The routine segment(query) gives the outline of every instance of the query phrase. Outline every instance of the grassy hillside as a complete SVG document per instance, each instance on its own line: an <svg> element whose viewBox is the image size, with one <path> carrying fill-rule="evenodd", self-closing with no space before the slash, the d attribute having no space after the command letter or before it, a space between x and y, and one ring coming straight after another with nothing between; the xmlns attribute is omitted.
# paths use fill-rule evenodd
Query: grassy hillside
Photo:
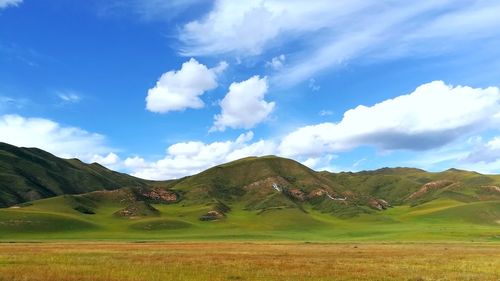
<svg viewBox="0 0 500 281"><path fill-rule="evenodd" d="M79 194L97 190L110 189L115 189L132 186L146 186L147 182L143 180L124 174L112 171L96 163L92 164L86 164L76 159L62 159L42 150L34 148L21 148L0 142L0 207L5 207L24 202L66 194Z"/></svg>
<svg viewBox="0 0 500 281"><path fill-rule="evenodd" d="M161 239L185 240L226 239L249 240L386 240L409 241L446 240L463 241L467 240L496 241L500 240L500 178L466 171L450 170L440 173L433 173L411 168L387 168L356 173L340 173L316 172L295 161L273 156L245 158L214 167L196 175L173 181L151 183L113 172L96 165L87 165L75 160L63 160L35 149L18 149L8 152L4 150L1 163L9 163L8 169L2 169L2 173L16 171L25 184L33 188L48 189L65 195L24 203L0 210L0 240L47 239ZM77 183L72 188L64 183ZM81 194L67 194L89 191L98 190ZM35 179L45 179L34 184ZM2 191L6 185L2 179Z"/></svg>
<svg viewBox="0 0 500 281"><path fill-rule="evenodd" d="M82 198L86 195L71 195L39 200L25 207L0 209L0 240L82 240L228 240L289 240L314 241L500 241L500 201L490 201L467 203L446 199L441 199L415 206L402 205L378 213L360 215L346 219L314 210L309 206L305 206L303 210L296 208L270 209L263 212L246 210L237 205L232 205L231 210L224 217L214 220L199 220L213 207L208 205L157 204L141 202L137 211L132 217L119 214L123 209L130 207L130 203L100 198L88 199L95 204L90 215L75 209L75 198Z"/></svg>

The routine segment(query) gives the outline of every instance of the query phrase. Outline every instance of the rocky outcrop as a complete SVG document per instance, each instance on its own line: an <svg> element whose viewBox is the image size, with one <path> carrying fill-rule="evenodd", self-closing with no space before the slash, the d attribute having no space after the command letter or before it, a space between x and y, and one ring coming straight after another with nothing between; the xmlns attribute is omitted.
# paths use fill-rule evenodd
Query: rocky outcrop
<svg viewBox="0 0 500 281"><path fill-rule="evenodd" d="M224 213L221 212L216 210L212 210L210 211L209 211L204 215L199 218L202 221L211 221L221 219L225 217Z"/></svg>
<svg viewBox="0 0 500 281"><path fill-rule="evenodd" d="M390 204L386 201L382 199L379 199L373 198L368 201L368 206L369 206L374 209L379 210L379 211L384 210L390 207Z"/></svg>
<svg viewBox="0 0 500 281"><path fill-rule="evenodd" d="M173 191L157 187L148 189L145 188L140 190L141 196L145 199L149 201L151 201L155 203L174 203L178 201L179 201L179 196L174 192Z"/></svg>
<svg viewBox="0 0 500 281"><path fill-rule="evenodd" d="M313 199L322 197L327 195L329 193L324 189L315 189L313 190L307 194L307 198L309 199Z"/></svg>
<svg viewBox="0 0 500 281"><path fill-rule="evenodd" d="M284 193L293 199L300 201L304 201L307 199L307 195L301 190L297 188L290 188L292 189L288 189L284 190Z"/></svg>

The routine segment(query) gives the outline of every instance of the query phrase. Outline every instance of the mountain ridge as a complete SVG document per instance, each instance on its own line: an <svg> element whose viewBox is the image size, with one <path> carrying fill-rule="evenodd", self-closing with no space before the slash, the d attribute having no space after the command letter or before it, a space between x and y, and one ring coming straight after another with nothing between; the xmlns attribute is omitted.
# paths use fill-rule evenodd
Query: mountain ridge
<svg viewBox="0 0 500 281"><path fill-rule="evenodd" d="M68 194L77 194L104 189L114 189L129 186L144 186L149 185L148 181L110 170L96 163L92 164L86 164L77 159L63 159L55 156L43 150L36 148L28 148L18 147L5 143L0 143L0 206L6 207L15 204L33 200Z"/></svg>
<svg viewBox="0 0 500 281"><path fill-rule="evenodd" d="M320 240L343 239L457 239L461 241L468 238L497 240L500 220L500 177L456 170L432 173L412 168L384 168L373 171L331 173L325 171L317 172L296 161L275 156L249 157L218 165L194 175L171 181L147 181L111 171L98 164L86 164L76 159L60 159L46 152L7 146L12 152L0 149L0 197L13 190L8 185L9 178L15 178L25 187L24 191L37 190L47 197L36 200L20 200L16 203L3 199L7 208L0 208L0 239L45 239L50 236L56 239L92 238L99 239L166 239L246 239L316 239ZM43 189L51 189L53 193L42 193ZM451 230L442 232L443 227Z"/></svg>

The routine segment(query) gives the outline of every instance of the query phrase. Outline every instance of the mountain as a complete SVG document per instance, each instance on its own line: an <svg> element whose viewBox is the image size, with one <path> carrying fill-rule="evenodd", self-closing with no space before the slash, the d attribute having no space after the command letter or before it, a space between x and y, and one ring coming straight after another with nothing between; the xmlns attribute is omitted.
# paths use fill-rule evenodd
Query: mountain
<svg viewBox="0 0 500 281"><path fill-rule="evenodd" d="M169 188L178 192L184 197L184 204L213 204L240 205L246 210L265 211L278 208L292 208L303 209L306 205L320 212L333 214L339 217L347 217L384 210L394 205L417 205L437 199L450 199L465 202L500 200L500 178L496 176L488 176L466 171L447 171L440 173L430 173L423 170L411 168L385 168L373 171L365 171L357 173L343 173L317 172L293 160L272 156L249 157L211 168L201 173L172 183Z"/></svg>
<svg viewBox="0 0 500 281"><path fill-rule="evenodd" d="M498 228L500 221L500 177L453 169L438 173L432 173L412 168L385 168L373 171L332 173L325 171L317 172L293 160L272 156L250 157L219 165L195 175L176 180L160 182L151 182L114 172L96 164L84 164L77 160L61 159L37 149L17 148L3 144L0 156L0 185L2 194L26 194L32 190L40 197L52 197L14 205L12 200L3 204L12 206L0 210L0 239L246 239L341 240L450 240L461 241L471 239L487 241L500 239ZM16 178L17 188L13 188L6 179ZM30 197L14 197L21 203Z"/></svg>
<svg viewBox="0 0 500 281"><path fill-rule="evenodd" d="M5 207L24 202L66 194L79 194L97 190L110 189L115 189L133 186L147 186L149 182L128 175L112 171L96 163L90 164L86 164L77 159L61 159L45 151L35 148L21 148L4 143L0 143L0 207Z"/></svg>

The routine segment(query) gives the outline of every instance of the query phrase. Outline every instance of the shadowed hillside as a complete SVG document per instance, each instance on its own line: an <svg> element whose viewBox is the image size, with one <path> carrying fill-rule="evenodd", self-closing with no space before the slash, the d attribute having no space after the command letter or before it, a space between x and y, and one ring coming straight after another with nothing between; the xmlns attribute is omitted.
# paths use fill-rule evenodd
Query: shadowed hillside
<svg viewBox="0 0 500 281"><path fill-rule="evenodd" d="M42 150L35 148L21 148L4 143L0 143L0 207L5 207L24 202L66 194L79 194L97 190L110 189L117 189L132 186L147 186L147 181L133 177L129 175L112 171L96 163L90 164L86 164L77 159L62 159Z"/></svg>

